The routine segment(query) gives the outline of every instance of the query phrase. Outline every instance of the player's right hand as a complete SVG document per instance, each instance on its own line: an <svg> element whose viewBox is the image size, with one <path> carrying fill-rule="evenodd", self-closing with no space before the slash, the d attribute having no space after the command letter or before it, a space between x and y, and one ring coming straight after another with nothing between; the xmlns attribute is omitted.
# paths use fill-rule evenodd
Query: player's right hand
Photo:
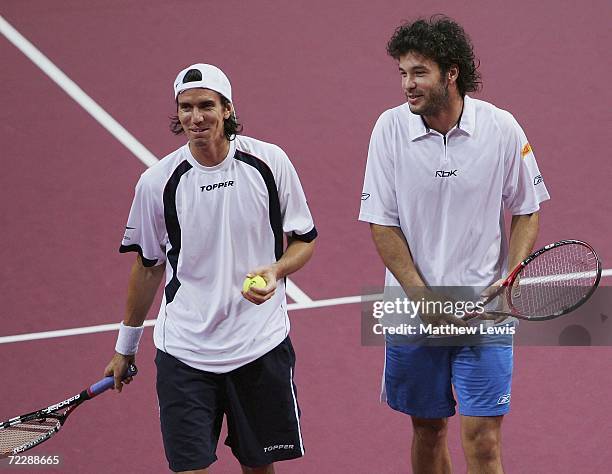
<svg viewBox="0 0 612 474"><path fill-rule="evenodd" d="M426 324L431 324L434 326L455 326L462 327L467 326L467 322L453 314L448 314L443 312L421 311L420 314L421 320ZM453 299L445 295L428 290L424 290L420 296L424 304L428 302L444 306L445 303L449 302L456 303Z"/></svg>
<svg viewBox="0 0 612 474"><path fill-rule="evenodd" d="M135 364L135 355L125 355L115 352L111 360L106 367L104 371L104 376L114 376L114 389L120 393L122 391L123 383L128 384L132 381L132 377L123 378L123 376L126 372L130 364Z"/></svg>
<svg viewBox="0 0 612 474"><path fill-rule="evenodd" d="M263 288L258 288L254 286L250 287L248 292L242 292L243 297L249 301L257 305L264 303L274 296L277 286L277 267L274 263L270 265L258 267L248 272L247 277L253 277L257 275L261 276L265 281L267 285Z"/></svg>

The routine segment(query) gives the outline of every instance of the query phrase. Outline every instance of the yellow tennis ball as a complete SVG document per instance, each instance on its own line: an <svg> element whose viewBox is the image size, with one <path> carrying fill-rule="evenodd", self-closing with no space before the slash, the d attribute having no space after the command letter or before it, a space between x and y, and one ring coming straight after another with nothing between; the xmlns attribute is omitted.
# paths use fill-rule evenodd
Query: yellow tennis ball
<svg viewBox="0 0 612 474"><path fill-rule="evenodd" d="M242 289L244 293L248 292L251 287L260 288L264 288L267 284L264 278L259 275L257 275L251 278L248 277L244 280Z"/></svg>

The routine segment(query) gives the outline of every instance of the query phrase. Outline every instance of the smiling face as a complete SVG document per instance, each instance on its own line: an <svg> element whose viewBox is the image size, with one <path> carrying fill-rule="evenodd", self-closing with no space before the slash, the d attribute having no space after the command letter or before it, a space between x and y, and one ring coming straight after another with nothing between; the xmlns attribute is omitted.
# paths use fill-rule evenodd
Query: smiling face
<svg viewBox="0 0 612 474"><path fill-rule="evenodd" d="M224 133L224 121L230 117L231 113L231 105L224 106L218 93L208 89L197 88L193 89L189 89L179 94L177 98L177 112L179 121L191 145L198 147L205 147L211 144L219 144L227 140Z"/></svg>
<svg viewBox="0 0 612 474"><path fill-rule="evenodd" d="M434 61L414 52L410 52L399 57L399 68L402 79L402 87L411 111L418 115L434 117L445 111L450 107L449 84L455 71L451 70L451 78L443 77L440 67Z"/></svg>

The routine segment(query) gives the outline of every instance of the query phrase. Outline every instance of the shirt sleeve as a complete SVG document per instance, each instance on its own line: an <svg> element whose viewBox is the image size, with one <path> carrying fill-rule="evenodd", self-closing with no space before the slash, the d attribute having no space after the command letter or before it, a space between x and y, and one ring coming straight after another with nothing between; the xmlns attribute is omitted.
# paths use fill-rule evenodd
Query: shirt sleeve
<svg viewBox="0 0 612 474"><path fill-rule="evenodd" d="M163 212L162 194L158 193L148 183L144 174L137 184L124 236L119 250L121 253L136 252L141 256L144 266L149 267L162 264L166 261L165 248L167 237Z"/></svg>
<svg viewBox="0 0 612 474"><path fill-rule="evenodd" d="M314 223L302 186L297 173L293 165L283 150L278 148L280 153L279 168L279 179L278 186L280 207L284 233L296 239L307 242L313 241L318 235Z"/></svg>
<svg viewBox="0 0 612 474"><path fill-rule="evenodd" d="M395 189L395 171L394 158L391 147L392 141L392 128L387 115L383 114L378 120L374 127L369 145L365 175L360 207L359 220L371 223L388 226L400 226L400 222Z"/></svg>
<svg viewBox="0 0 612 474"><path fill-rule="evenodd" d="M521 215L533 213L539 210L541 202L548 200L550 197L537 164L533 150L524 132L516 120L509 114L508 130L508 138L505 151L504 164L503 202L506 209L513 215Z"/></svg>

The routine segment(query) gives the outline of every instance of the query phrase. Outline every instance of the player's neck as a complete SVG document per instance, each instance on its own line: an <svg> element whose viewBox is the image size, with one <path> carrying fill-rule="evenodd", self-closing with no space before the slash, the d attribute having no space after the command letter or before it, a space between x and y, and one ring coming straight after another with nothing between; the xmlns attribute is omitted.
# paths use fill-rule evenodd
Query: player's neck
<svg viewBox="0 0 612 474"><path fill-rule="evenodd" d="M189 144L189 148L193 157L195 158L197 162L204 166L215 166L221 163L226 157L229 151L230 142L224 137L217 141L209 142L191 141Z"/></svg>
<svg viewBox="0 0 612 474"><path fill-rule="evenodd" d="M428 116L423 116L423 118L429 128L435 130L444 135L446 135L458 122L461 116L463 109L464 101L462 96L455 92L450 95L448 103L444 108L434 115Z"/></svg>

